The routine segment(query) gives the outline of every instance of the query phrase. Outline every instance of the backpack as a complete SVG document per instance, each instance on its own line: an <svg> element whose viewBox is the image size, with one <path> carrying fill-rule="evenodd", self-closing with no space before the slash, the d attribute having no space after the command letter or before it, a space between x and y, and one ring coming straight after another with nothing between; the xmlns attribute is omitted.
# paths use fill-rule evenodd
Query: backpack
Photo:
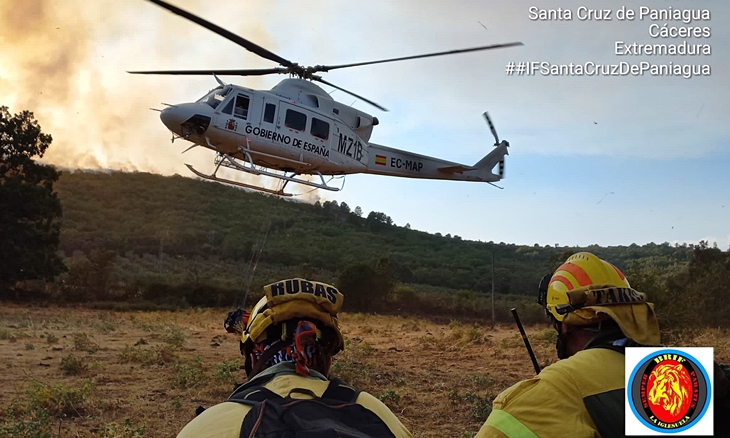
<svg viewBox="0 0 730 438"><path fill-rule="evenodd" d="M283 397L262 386L239 386L226 401L250 405L251 409L244 419L241 427L240 438L375 438L396 438L381 418L361 405L354 403L361 392L338 379L333 379L321 397L317 397L311 390L299 388L293 389L287 397ZM310 395L312 399L300 399L290 397L295 392Z"/></svg>
<svg viewBox="0 0 730 438"><path fill-rule="evenodd" d="M720 363L715 360L714 367L714 382L715 386L714 391L714 407L715 411L714 416L715 421L714 430L715 434L730 430L730 365Z"/></svg>

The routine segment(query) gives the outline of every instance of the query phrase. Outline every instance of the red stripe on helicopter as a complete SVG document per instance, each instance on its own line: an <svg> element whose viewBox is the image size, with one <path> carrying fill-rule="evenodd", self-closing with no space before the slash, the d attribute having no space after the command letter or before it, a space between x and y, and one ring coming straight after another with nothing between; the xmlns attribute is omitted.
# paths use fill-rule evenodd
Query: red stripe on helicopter
<svg viewBox="0 0 730 438"><path fill-rule="evenodd" d="M376 155L375 158L375 164L382 165L386 165L387 161L386 156L378 155Z"/></svg>

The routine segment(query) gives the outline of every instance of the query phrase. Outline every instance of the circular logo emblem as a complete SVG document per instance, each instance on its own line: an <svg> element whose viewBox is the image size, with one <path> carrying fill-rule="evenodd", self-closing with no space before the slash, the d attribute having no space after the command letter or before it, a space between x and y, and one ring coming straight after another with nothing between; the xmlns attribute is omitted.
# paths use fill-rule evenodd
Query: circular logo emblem
<svg viewBox="0 0 730 438"><path fill-rule="evenodd" d="M661 350L643 358L634 369L629 380L629 403L635 416L650 429L667 433L678 432L690 428L702 417L707 409L710 391L710 383L707 373L700 363L690 355L677 350Z"/></svg>

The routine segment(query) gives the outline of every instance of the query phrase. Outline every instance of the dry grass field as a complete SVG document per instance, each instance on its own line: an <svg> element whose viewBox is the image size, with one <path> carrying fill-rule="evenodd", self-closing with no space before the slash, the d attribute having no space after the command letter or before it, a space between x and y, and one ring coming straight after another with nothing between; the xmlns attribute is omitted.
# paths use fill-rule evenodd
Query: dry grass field
<svg viewBox="0 0 730 438"><path fill-rule="evenodd" d="M4 305L0 309L0 427L0 436L55 437L173 437L193 416L197 405L208 407L225 399L235 383L244 380L236 336L225 333L222 324L227 312L223 310L192 310L177 312L115 312L48 307L34 308ZM477 431L490 411L491 401L501 390L535 373L516 327L491 327L455 322L443 325L411 317L344 314L341 318L347 342L346 351L338 355L331 373L379 397L397 414L416 437L470 437ZM542 366L555 361L554 346L555 334L546 326L525 327ZM700 333L680 343L715 347L718 360L730 361L729 333L717 330Z"/></svg>

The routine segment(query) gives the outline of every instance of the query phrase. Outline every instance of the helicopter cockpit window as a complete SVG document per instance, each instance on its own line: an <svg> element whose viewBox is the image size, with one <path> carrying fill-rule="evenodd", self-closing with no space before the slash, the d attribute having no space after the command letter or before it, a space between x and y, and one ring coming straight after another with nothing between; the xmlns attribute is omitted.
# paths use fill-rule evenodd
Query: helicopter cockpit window
<svg viewBox="0 0 730 438"><path fill-rule="evenodd" d="M302 113L292 110L287 110L285 120L285 126L294 130L299 131L304 131L306 126L306 115Z"/></svg>
<svg viewBox="0 0 730 438"><path fill-rule="evenodd" d="M329 123L316 118L312 118L312 124L310 132L314 136L322 139L327 140L329 136Z"/></svg>
<svg viewBox="0 0 730 438"><path fill-rule="evenodd" d="M235 99L230 99L223 109L222 112L230 115L232 114L233 104Z"/></svg>
<svg viewBox="0 0 730 438"><path fill-rule="evenodd" d="M214 109L223 101L230 90L230 87L218 87L210 92L202 98L197 101L199 102L206 103Z"/></svg>
<svg viewBox="0 0 730 438"><path fill-rule="evenodd" d="M246 119L248 114L248 111L250 100L247 96L241 95L239 94L236 99L234 110L234 115L241 118Z"/></svg>

